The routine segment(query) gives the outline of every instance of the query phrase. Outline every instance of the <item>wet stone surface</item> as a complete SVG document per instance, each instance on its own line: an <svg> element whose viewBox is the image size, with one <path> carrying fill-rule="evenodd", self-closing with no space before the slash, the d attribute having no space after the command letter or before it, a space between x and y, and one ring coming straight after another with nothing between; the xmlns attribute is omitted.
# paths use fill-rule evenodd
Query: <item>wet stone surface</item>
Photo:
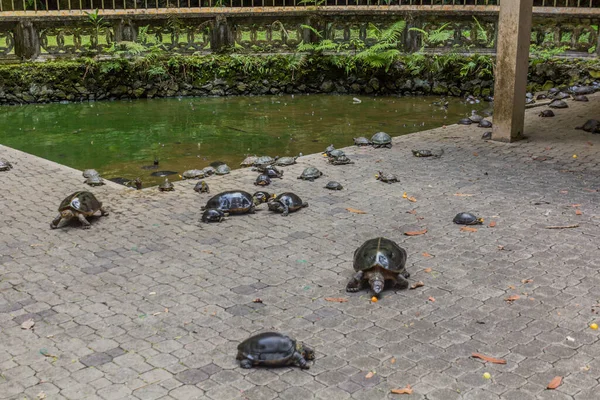
<svg viewBox="0 0 600 400"><path fill-rule="evenodd" d="M397 399L389 390L412 385L411 399L593 399L600 393L600 334L587 326L597 320L596 305L600 299L599 242L600 136L572 129L597 116L600 96L591 95L589 103L572 103L553 119L539 118L537 109L527 110L527 140L513 145L481 140L482 129L474 126L451 126L395 139L393 149L344 148L355 164L331 167L320 154L302 157L267 188L272 192L294 191L310 206L283 218L261 206L254 215L234 216L219 224L200 224L200 208L213 193L237 187L254 193L256 173L244 168L223 177L208 177L211 195L193 192L194 181L176 182L174 192L159 193L155 187L136 192L108 182L103 188L83 186L80 172L1 146L0 156L11 160L15 169L0 173L0 399L179 399ZM410 281L422 281L424 286L414 290L387 290L376 304L367 293L347 294L344 288L352 273L352 254L365 240L378 236L390 237L407 250ZM295 368L243 370L235 359L237 343L256 333L270 330L285 332L315 348L317 358L306 371ZM81 230L77 221L54 231L48 227L62 198L77 190L91 190L112 212L108 217L92 218L90 230ZM475 232L462 231L451 219L464 210L485 219ZM318 167L326 175L312 183L295 179L309 164ZM411 149L445 149L441 158L413 158ZM389 186L374 179L378 169L398 176L399 182ZM508 361L505 365L490 364L470 357L473 351ZM552 392L544 389L554 376L564 376L563 384ZM331 192L322 187L331 179L342 183L344 190ZM427 229L425 235L406 237L404 231ZM341 304L325 301L328 296L348 299ZM33 318L33 329L22 329L21 324ZM545 229L577 224L577 229ZM357 215L346 208L366 211Z"/></svg>

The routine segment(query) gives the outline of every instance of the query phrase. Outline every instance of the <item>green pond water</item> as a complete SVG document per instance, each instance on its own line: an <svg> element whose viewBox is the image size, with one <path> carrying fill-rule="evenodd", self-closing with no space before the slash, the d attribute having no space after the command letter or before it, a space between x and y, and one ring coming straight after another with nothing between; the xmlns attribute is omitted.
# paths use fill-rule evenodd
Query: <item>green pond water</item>
<svg viewBox="0 0 600 400"><path fill-rule="evenodd" d="M362 104L353 104L353 96L309 95L278 96L211 98L180 98L105 102L12 106L0 107L0 143L80 170L91 168L97 169L104 178L124 177L130 179L140 177L146 186L156 184L165 179L149 176L157 170L145 170L140 167L152 164L155 157L160 161L159 170L168 170L180 173L187 169L202 168L215 161L223 161L235 169L247 155L283 156L321 152L329 143L341 148L351 145L353 136L370 136L379 131L396 136L455 123L475 109L480 110L489 107L487 103L468 105L458 99L447 99L450 103L447 109L431 104L441 100L435 97L360 97ZM171 175L170 180L179 180L179 175Z"/></svg>

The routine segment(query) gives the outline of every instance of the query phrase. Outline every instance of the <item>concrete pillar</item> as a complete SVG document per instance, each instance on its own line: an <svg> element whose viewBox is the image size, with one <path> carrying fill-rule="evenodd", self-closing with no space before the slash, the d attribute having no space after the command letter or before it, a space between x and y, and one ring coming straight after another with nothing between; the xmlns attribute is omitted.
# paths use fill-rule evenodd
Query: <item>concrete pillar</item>
<svg viewBox="0 0 600 400"><path fill-rule="evenodd" d="M231 47L233 47L235 43L235 33L228 21L226 17L218 14L215 18L213 28L211 32L211 51L216 53L225 51Z"/></svg>
<svg viewBox="0 0 600 400"><path fill-rule="evenodd" d="M492 139L497 141L510 142L523 138L526 87L528 71L528 61L532 21L532 14L533 0L502 0L500 4L497 49L497 56L495 78L494 103L494 121Z"/></svg>
<svg viewBox="0 0 600 400"><path fill-rule="evenodd" d="M36 28L31 21L24 20L17 23L14 30L15 46L15 54L23 60L32 60L36 58L40 55L40 45L39 36Z"/></svg>

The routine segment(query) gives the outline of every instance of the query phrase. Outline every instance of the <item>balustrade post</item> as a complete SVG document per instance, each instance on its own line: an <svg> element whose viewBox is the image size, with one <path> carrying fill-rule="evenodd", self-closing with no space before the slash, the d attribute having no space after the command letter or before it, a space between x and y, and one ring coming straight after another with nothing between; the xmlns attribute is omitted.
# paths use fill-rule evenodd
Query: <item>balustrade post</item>
<svg viewBox="0 0 600 400"><path fill-rule="evenodd" d="M19 21L15 27L14 31L15 47L15 54L23 60L32 60L38 57L40 53L40 42L38 32L32 21Z"/></svg>
<svg viewBox="0 0 600 400"><path fill-rule="evenodd" d="M321 38L312 30L308 28L303 28L302 40L306 43L318 43L322 39L327 39L326 25L322 17L310 16L306 18L304 25L311 27L318 32L322 32L323 37Z"/></svg>
<svg viewBox="0 0 600 400"><path fill-rule="evenodd" d="M422 45L422 35L419 31L409 30L413 28L423 29L424 23L420 20L416 20L412 19L412 20L407 21L404 33L404 51L407 53L413 53L417 52L421 49Z"/></svg>
<svg viewBox="0 0 600 400"><path fill-rule="evenodd" d="M211 31L211 40L210 38L211 50L213 52L221 52L227 50L227 48L233 47L235 43L235 33L231 26L228 22L226 17L221 15L217 15L214 21L213 28Z"/></svg>
<svg viewBox="0 0 600 400"><path fill-rule="evenodd" d="M599 58L600 56L600 26L598 29L597 41L596 50L596 54Z"/></svg>
<svg viewBox="0 0 600 400"><path fill-rule="evenodd" d="M137 26L133 24L131 20L120 19L113 24L114 34L114 39L116 43L123 41L135 42L137 39L138 31Z"/></svg>

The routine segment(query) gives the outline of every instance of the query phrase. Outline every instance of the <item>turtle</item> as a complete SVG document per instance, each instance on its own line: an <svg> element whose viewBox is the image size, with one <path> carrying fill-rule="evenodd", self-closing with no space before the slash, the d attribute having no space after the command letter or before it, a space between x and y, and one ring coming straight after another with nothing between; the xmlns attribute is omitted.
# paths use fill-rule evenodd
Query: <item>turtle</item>
<svg viewBox="0 0 600 400"><path fill-rule="evenodd" d="M407 279L410 275L405 267L407 258L407 254L405 250L393 241L382 237L366 240L355 252L353 260L353 267L356 272L346 286L346 292L357 292L364 288L368 284L375 297L383 291L385 285L385 281L392 281L395 286L401 283L403 287L407 287L408 283Z"/></svg>
<svg viewBox="0 0 600 400"><path fill-rule="evenodd" d="M298 179L307 180L312 182L316 179L317 179L323 175L324 174L315 167L310 166L310 167L305 168L301 175L296 179Z"/></svg>
<svg viewBox="0 0 600 400"><path fill-rule="evenodd" d="M587 120L585 124L579 127L574 128L576 129L583 130L588 132L595 133L600 133L600 121L593 119L589 119L591 120Z"/></svg>
<svg viewBox="0 0 600 400"><path fill-rule="evenodd" d="M272 165L270 165L263 168L262 173L266 175L270 178L277 178L282 179L284 172L281 170Z"/></svg>
<svg viewBox="0 0 600 400"><path fill-rule="evenodd" d="M483 119L478 123L478 127L485 128L491 128L493 123L487 120Z"/></svg>
<svg viewBox="0 0 600 400"><path fill-rule="evenodd" d="M141 190L143 185L142 180L138 177L134 180L133 181L133 185L135 186L136 190Z"/></svg>
<svg viewBox="0 0 600 400"><path fill-rule="evenodd" d="M454 217L453 222L457 224L468 225L473 225L482 224L484 219L480 218L479 218L474 215L470 213L460 212L462 213L459 213Z"/></svg>
<svg viewBox="0 0 600 400"><path fill-rule="evenodd" d="M333 145L334 144L330 144L325 150L323 154L329 156L330 152L336 149L335 148Z"/></svg>
<svg viewBox="0 0 600 400"><path fill-rule="evenodd" d="M536 98L536 100L544 100L548 98L547 94L539 94Z"/></svg>
<svg viewBox="0 0 600 400"><path fill-rule="evenodd" d="M563 92L559 92L555 94L552 97L553 100L562 100L567 99L571 97L568 93Z"/></svg>
<svg viewBox="0 0 600 400"><path fill-rule="evenodd" d="M491 140L492 138L492 131L486 131L488 132L484 132L483 136L482 134L482 139L485 140Z"/></svg>
<svg viewBox="0 0 600 400"><path fill-rule="evenodd" d="M490 95L488 95L483 97L483 100L487 102L492 102L494 101L494 97Z"/></svg>
<svg viewBox="0 0 600 400"><path fill-rule="evenodd" d="M169 178L165 178L165 181L158 186L159 191L174 191L174 185L167 179Z"/></svg>
<svg viewBox="0 0 600 400"><path fill-rule="evenodd" d="M84 178L88 178L92 176L98 176L100 175L98 171L94 169L87 169L83 171L82 174Z"/></svg>
<svg viewBox="0 0 600 400"><path fill-rule="evenodd" d="M332 190L342 190L343 188L343 186L338 182L335 181L331 181L326 184L325 188Z"/></svg>
<svg viewBox="0 0 600 400"><path fill-rule="evenodd" d="M573 97L573 101L588 102L589 100L587 96L583 95L577 95Z"/></svg>
<svg viewBox="0 0 600 400"><path fill-rule="evenodd" d="M205 210L204 211L202 215L201 220L201 221L206 223L213 222L222 222L229 214L222 211L218 209L210 208Z"/></svg>
<svg viewBox="0 0 600 400"><path fill-rule="evenodd" d="M558 88L554 87L548 90L548 94L549 96L553 96L561 91Z"/></svg>
<svg viewBox="0 0 600 400"><path fill-rule="evenodd" d="M92 175L84 180L84 183L88 184L90 186L100 186L105 185L105 184L102 178L98 175Z"/></svg>
<svg viewBox="0 0 600 400"><path fill-rule="evenodd" d="M577 95L585 95L594 93L597 89L593 86L573 86L568 89L572 94Z"/></svg>
<svg viewBox="0 0 600 400"><path fill-rule="evenodd" d="M313 350L289 337L279 333L273 332L264 332L251 337L239 344L237 348L238 351L236 359L240 361L240 366L245 369L251 368L255 366L280 367L296 365L303 369L310 369L307 360L314 360L315 355Z"/></svg>
<svg viewBox="0 0 600 400"><path fill-rule="evenodd" d="M382 147L391 148L392 146L392 140L390 136L386 133L384 132L378 132L372 136L371 141L373 147L378 148Z"/></svg>
<svg viewBox="0 0 600 400"><path fill-rule="evenodd" d="M195 185L193 190L197 192L198 193L210 193L210 190L208 184L203 180L201 180Z"/></svg>
<svg viewBox="0 0 600 400"><path fill-rule="evenodd" d="M281 166L287 166L291 165L296 164L296 160L298 157L296 156L294 157L285 157L277 158L277 159L274 164L274 165Z"/></svg>
<svg viewBox="0 0 600 400"><path fill-rule="evenodd" d="M261 186L268 186L271 182L271 180L268 175L262 174L257 177L255 183L254 181L254 185Z"/></svg>
<svg viewBox="0 0 600 400"><path fill-rule="evenodd" d="M294 212L302 208L308 207L308 203L302 201L300 197L295 194L290 192L286 192L281 194L274 198L269 199L267 204L270 211L278 212L282 213L282 216L287 216L290 212Z"/></svg>
<svg viewBox="0 0 600 400"><path fill-rule="evenodd" d="M434 156L434 153L430 150L412 150L413 155L416 157L430 157Z"/></svg>
<svg viewBox="0 0 600 400"><path fill-rule="evenodd" d="M471 116L467 118L473 123L477 123L481 122L484 118L483 117L479 115L474 112L473 112Z"/></svg>
<svg viewBox="0 0 600 400"><path fill-rule="evenodd" d="M458 121L459 126L460 125L471 125L472 123L472 121L468 118L464 118Z"/></svg>
<svg viewBox="0 0 600 400"><path fill-rule="evenodd" d="M129 179L121 177L117 177L113 178L109 178L108 180L115 183L126 186L130 186L132 183L133 182Z"/></svg>
<svg viewBox="0 0 600 400"><path fill-rule="evenodd" d="M333 165L339 165L354 164L354 162L349 159L346 155L341 155L341 156L330 158L329 159L329 163Z"/></svg>
<svg viewBox="0 0 600 400"><path fill-rule="evenodd" d="M551 110L544 110L539 113L540 118L541 117L554 117L555 115L553 111Z"/></svg>
<svg viewBox="0 0 600 400"><path fill-rule="evenodd" d="M266 192L257 192L253 195L251 195L247 192L239 190L233 190L219 193L207 201L206 206L200 208L204 210L212 208L233 214L237 214L254 213L256 206L266 202L272 196Z"/></svg>
<svg viewBox="0 0 600 400"><path fill-rule="evenodd" d="M176 174L178 173L174 171L170 171L166 170L167 171L158 171L151 173L151 176L156 177L164 177Z"/></svg>
<svg viewBox="0 0 600 400"><path fill-rule="evenodd" d="M262 156L257 158L254 164L254 166L259 167L264 167L272 164L277 160L269 156Z"/></svg>
<svg viewBox="0 0 600 400"><path fill-rule="evenodd" d="M217 167L216 166L215 173L218 175L225 175L230 173L231 172L231 168L226 164L222 164Z"/></svg>
<svg viewBox="0 0 600 400"><path fill-rule="evenodd" d="M534 98L526 98L525 100L525 104L527 105L531 104L535 104L536 102Z"/></svg>
<svg viewBox="0 0 600 400"><path fill-rule="evenodd" d="M368 146L372 144L369 139L368 139L365 137L356 137L358 138L353 138L354 144L355 145L360 147L361 146Z"/></svg>
<svg viewBox="0 0 600 400"><path fill-rule="evenodd" d="M531 92L527 92L526 94L526 98L532 98L534 97L532 93Z"/></svg>
<svg viewBox="0 0 600 400"><path fill-rule="evenodd" d="M13 168L12 164L8 161L4 159L0 159L0 171L7 171Z"/></svg>
<svg viewBox="0 0 600 400"><path fill-rule="evenodd" d="M210 166L206 166L208 167L203 168L203 170L205 177L209 176L214 175L216 171L214 167Z"/></svg>
<svg viewBox="0 0 600 400"><path fill-rule="evenodd" d="M216 169L220 166L226 164L225 162L218 160L210 163L209 166L210 166Z"/></svg>
<svg viewBox="0 0 600 400"><path fill-rule="evenodd" d="M199 179L204 178L205 174L203 170L199 169L194 169L190 170L185 170L182 174L183 179Z"/></svg>
<svg viewBox="0 0 600 400"><path fill-rule="evenodd" d="M102 204L91 192L85 191L77 191L66 197L61 203L58 209L59 213L57 217L51 222L50 227L53 229L57 228L62 219L68 220L74 217L77 217L81 223L83 229L87 229L91 227L90 222L85 219L100 210L102 216L107 216L109 213L103 208Z"/></svg>
<svg viewBox="0 0 600 400"><path fill-rule="evenodd" d="M335 149L333 150L327 154L328 158L335 158L343 156L345 156L345 152L341 150Z"/></svg>
<svg viewBox="0 0 600 400"><path fill-rule="evenodd" d="M376 179L381 181L387 183L391 184L395 182L398 182L398 179L396 175L389 173L385 173L379 170L377 176L376 174Z"/></svg>
<svg viewBox="0 0 600 400"><path fill-rule="evenodd" d="M247 156L240 164L240 166L244 167L248 167L253 166L256 161L259 158L256 156Z"/></svg>
<svg viewBox="0 0 600 400"><path fill-rule="evenodd" d="M568 104L565 101L561 100L553 100L547 107L560 109L567 108L568 108Z"/></svg>
<svg viewBox="0 0 600 400"><path fill-rule="evenodd" d="M141 169L148 170L154 169L158 169L159 165L159 160L156 158L155 158L152 165L142 166Z"/></svg>

